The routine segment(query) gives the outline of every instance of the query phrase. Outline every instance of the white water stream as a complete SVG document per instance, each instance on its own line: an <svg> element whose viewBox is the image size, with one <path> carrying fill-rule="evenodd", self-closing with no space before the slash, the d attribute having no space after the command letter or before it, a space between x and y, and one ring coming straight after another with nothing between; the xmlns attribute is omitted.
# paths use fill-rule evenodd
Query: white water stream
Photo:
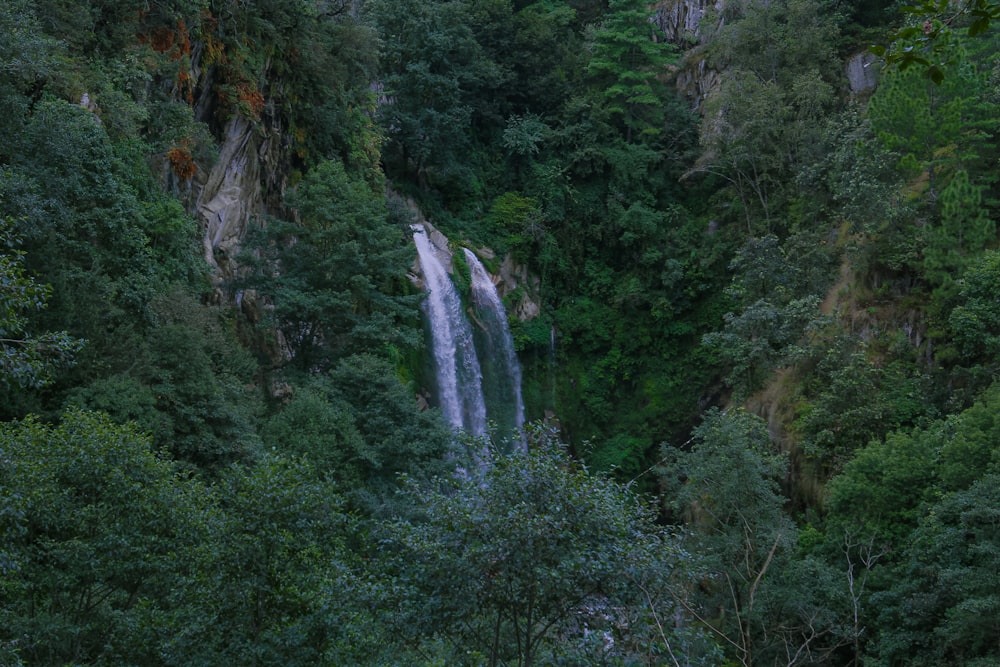
<svg viewBox="0 0 1000 667"><path fill-rule="evenodd" d="M484 389L490 409L490 417L503 427L512 428L519 432L524 424L524 409L521 386L522 375L507 317L506 310L498 294L495 284L477 256L471 250L464 248L465 259L470 269L472 302L478 315L477 320L482 326L485 342L486 354L481 354L484 371Z"/></svg>
<svg viewBox="0 0 1000 667"><path fill-rule="evenodd" d="M486 435L486 407L482 387L482 374L469 323L463 312L461 300L445 268L439 259L422 225L413 225L414 237L428 295L424 305L432 335L432 344L437 384L437 403L448 422L457 429L463 429L475 436Z"/></svg>

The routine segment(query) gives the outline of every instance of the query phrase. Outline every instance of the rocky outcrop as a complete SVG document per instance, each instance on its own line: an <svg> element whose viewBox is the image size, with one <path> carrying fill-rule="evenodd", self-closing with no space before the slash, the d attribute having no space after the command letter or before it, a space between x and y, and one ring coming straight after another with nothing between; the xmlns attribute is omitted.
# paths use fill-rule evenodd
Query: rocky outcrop
<svg viewBox="0 0 1000 667"><path fill-rule="evenodd" d="M675 73L675 84L678 90L688 101L692 108L700 111L705 100L713 89L717 87L720 81L719 73L708 65L705 56L703 28L705 18L714 15L720 15L724 5L723 0L659 0L652 21L662 31L665 41L677 46L683 54L680 64Z"/></svg>
<svg viewBox="0 0 1000 667"><path fill-rule="evenodd" d="M204 260L211 268L212 281L217 288L223 283L235 277L238 269L236 259L249 224L256 217L280 208L285 184L283 155L285 151L282 134L277 128L258 121L252 121L237 113L228 123L218 158L206 174L199 174L192 185L193 207L201 225Z"/></svg>
<svg viewBox="0 0 1000 667"><path fill-rule="evenodd" d="M845 67L845 73L848 81L851 100L865 98L871 94L877 85L881 61L873 54L865 51L855 55L849 59Z"/></svg>
<svg viewBox="0 0 1000 667"><path fill-rule="evenodd" d="M716 13L720 12L723 6L722 0L661 0L657 5L653 21L665 35L666 40L682 49L689 48L701 41L701 25L702 21L710 11Z"/></svg>
<svg viewBox="0 0 1000 667"><path fill-rule="evenodd" d="M685 60L685 66L677 72L675 80L676 89L688 100L691 108L701 111L706 100L712 92L718 88L721 83L721 76L718 71L708 66L704 56L697 54L692 54Z"/></svg>
<svg viewBox="0 0 1000 667"><path fill-rule="evenodd" d="M217 162L210 172L198 198L197 213L202 223L204 258L213 269L216 279L231 279L235 274L235 257L251 216L262 212L259 152L260 147L251 123L237 114L231 119Z"/></svg>
<svg viewBox="0 0 1000 667"><path fill-rule="evenodd" d="M505 298L509 295L519 290L511 315L522 321L526 321L536 318L540 313L540 306L537 296L540 290L540 281L537 276L530 274L526 265L516 263L510 254L504 258L499 268L499 272L494 278L500 298Z"/></svg>

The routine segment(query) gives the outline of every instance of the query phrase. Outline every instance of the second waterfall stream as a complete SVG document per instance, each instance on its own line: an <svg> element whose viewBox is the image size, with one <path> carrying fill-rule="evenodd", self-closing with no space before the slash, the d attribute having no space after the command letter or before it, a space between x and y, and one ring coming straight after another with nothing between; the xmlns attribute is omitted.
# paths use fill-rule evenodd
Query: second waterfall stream
<svg viewBox="0 0 1000 667"><path fill-rule="evenodd" d="M472 301L476 314L476 323L480 325L481 335L475 337L483 343L477 347L485 353L480 356L483 373L483 388L490 419L496 422L501 429L521 431L524 423L524 410L521 386L522 382L521 371L507 317L506 311L492 279L476 255L469 249L463 248L467 264L470 268Z"/></svg>

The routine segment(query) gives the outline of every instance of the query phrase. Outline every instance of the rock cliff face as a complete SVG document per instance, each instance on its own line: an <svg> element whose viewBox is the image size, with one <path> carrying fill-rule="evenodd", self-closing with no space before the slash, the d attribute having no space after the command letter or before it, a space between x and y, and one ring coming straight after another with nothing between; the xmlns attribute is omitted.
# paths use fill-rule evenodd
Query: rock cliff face
<svg viewBox="0 0 1000 667"><path fill-rule="evenodd" d="M682 49L689 48L701 41L701 21L711 12L718 14L723 9L723 0L661 0L657 5L653 21L663 32L667 40Z"/></svg>
<svg viewBox="0 0 1000 667"><path fill-rule="evenodd" d="M675 86L686 98L694 109L700 110L707 96L720 82L719 73L708 66L705 57L705 45L703 31L703 21L708 17L720 14L724 5L723 0L660 0L656 8L653 21L663 33L665 40L675 45L683 54L680 66L675 75Z"/></svg>
<svg viewBox="0 0 1000 667"><path fill-rule="evenodd" d="M845 74L849 83L850 95L852 99L865 98L873 92L878 82L879 60L874 54L865 51L855 55L849 59L845 67Z"/></svg>
<svg viewBox="0 0 1000 667"><path fill-rule="evenodd" d="M230 121L218 161L209 173L198 198L197 213L202 224L205 261L212 267L214 280L232 279L236 269L234 259L251 217L262 212L259 153L261 146L251 123L240 116L236 116Z"/></svg>
<svg viewBox="0 0 1000 667"><path fill-rule="evenodd" d="M665 40L678 47L682 55L680 64L674 75L675 85L695 110L701 111L704 101L721 82L721 74L708 65L706 58L707 41L712 31L707 28L722 26L705 22L714 20L723 21L722 16L726 0L659 0L652 21L662 32ZM872 54L866 51L852 56L845 65L844 71L848 84L847 93L852 100L865 100L874 90L878 82L879 60Z"/></svg>
<svg viewBox="0 0 1000 667"><path fill-rule="evenodd" d="M718 71L708 66L703 54L691 52L685 62L685 66L676 74L676 87L689 102L692 108L701 112L706 99L721 84L721 76Z"/></svg>
<svg viewBox="0 0 1000 667"><path fill-rule="evenodd" d="M530 321L539 315L541 311L539 301L540 281L538 277L530 273L526 265L516 263L509 254L504 259L499 268L499 273L494 278L500 298L504 298L522 287L517 302L514 306L511 315L521 321Z"/></svg>
<svg viewBox="0 0 1000 667"><path fill-rule="evenodd" d="M177 190L181 190L189 211L197 217L200 223L204 258L211 269L211 278L219 299L221 286L237 274L236 258L249 224L255 218L268 212L277 213L283 200L292 154L289 140L274 109L279 108L283 91L279 81L268 85L268 94L275 97L275 101L253 119L239 112L232 115L220 132L218 158L211 164L197 163L195 177L185 184L174 181ZM215 66L202 66L205 44L196 41L191 48L190 65L184 80L190 81L193 94L189 98L195 120L212 126L218 116L218 97L214 88L216 73ZM173 93L179 100L184 96L176 85Z"/></svg>

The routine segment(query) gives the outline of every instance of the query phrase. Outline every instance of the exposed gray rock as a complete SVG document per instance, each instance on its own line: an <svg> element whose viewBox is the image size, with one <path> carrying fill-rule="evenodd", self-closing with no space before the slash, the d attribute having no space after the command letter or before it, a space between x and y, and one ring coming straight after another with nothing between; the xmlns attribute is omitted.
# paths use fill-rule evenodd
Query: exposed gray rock
<svg viewBox="0 0 1000 667"><path fill-rule="evenodd" d="M689 57L683 68L679 70L676 76L676 86L679 92L687 98L692 108L701 111L706 100L719 86L721 82L721 76L718 71L709 67L703 57Z"/></svg>
<svg viewBox="0 0 1000 667"><path fill-rule="evenodd" d="M504 259L499 269L499 275L494 278L499 296L503 298L522 287L518 303L513 306L513 316L522 321L526 321L536 318L540 313L540 305L536 299L540 289L540 281L538 277L530 274L526 265L516 263L509 254Z"/></svg>
<svg viewBox="0 0 1000 667"><path fill-rule="evenodd" d="M653 21L664 33L666 40L683 48L687 48L700 41L701 35L701 22L710 11L720 12L723 6L723 0L661 0L657 5Z"/></svg>
<svg viewBox="0 0 1000 667"><path fill-rule="evenodd" d="M674 74L675 84L679 92L686 98L693 109L701 111L704 101L720 82L719 73L707 65L704 52L704 20L711 15L720 16L724 6L724 0L661 0L657 3L655 13L652 20L662 32L665 40L677 46L683 53L682 61Z"/></svg>
<svg viewBox="0 0 1000 667"><path fill-rule="evenodd" d="M233 278L236 269L235 257L251 217L262 212L260 173L261 158L259 154L260 145L252 123L236 114L231 121L218 160L208 175L199 195L197 209L204 233L203 242L205 260L213 269L215 281Z"/></svg>
<svg viewBox="0 0 1000 667"><path fill-rule="evenodd" d="M99 116L100 110L95 101L93 101L88 92L83 92L78 105L94 114L99 124L101 122Z"/></svg>
<svg viewBox="0 0 1000 667"><path fill-rule="evenodd" d="M849 59L845 67L845 71L849 84L850 92L852 99L865 95L873 91L877 85L880 68L880 61L874 54L865 51L855 55Z"/></svg>

